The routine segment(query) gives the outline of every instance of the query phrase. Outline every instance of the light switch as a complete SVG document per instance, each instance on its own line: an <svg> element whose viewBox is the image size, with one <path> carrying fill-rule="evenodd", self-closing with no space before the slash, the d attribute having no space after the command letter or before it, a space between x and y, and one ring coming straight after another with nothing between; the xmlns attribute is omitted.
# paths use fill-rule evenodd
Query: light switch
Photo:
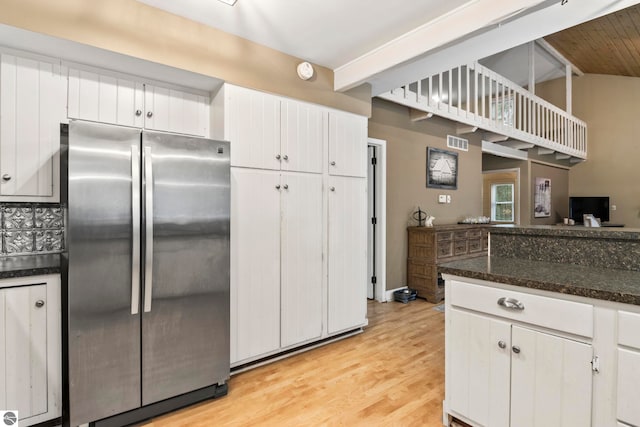
<svg viewBox="0 0 640 427"><path fill-rule="evenodd" d="M438 198L438 203L445 204L443 203L447 203L447 196L445 195L439 195Z"/></svg>
<svg viewBox="0 0 640 427"><path fill-rule="evenodd" d="M446 195L446 203L451 203L451 195Z"/></svg>

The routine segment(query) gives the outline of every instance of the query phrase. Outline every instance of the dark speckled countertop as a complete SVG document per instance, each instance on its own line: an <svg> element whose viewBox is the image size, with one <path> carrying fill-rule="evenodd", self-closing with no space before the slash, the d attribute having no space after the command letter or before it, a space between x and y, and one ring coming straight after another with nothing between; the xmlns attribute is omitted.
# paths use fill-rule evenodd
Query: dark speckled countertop
<svg viewBox="0 0 640 427"><path fill-rule="evenodd" d="M553 225L529 226L505 225L495 225L489 231L496 234L560 237L582 238L635 240L640 240L640 229L632 228L604 227L593 227L575 226Z"/></svg>
<svg viewBox="0 0 640 427"><path fill-rule="evenodd" d="M543 290L604 300L630 304L640 305L640 272L634 271L594 267L512 258L492 257L481 257L439 264L438 271L443 273L535 289Z"/></svg>
<svg viewBox="0 0 640 427"><path fill-rule="evenodd" d="M0 279L59 273L61 272L61 265L60 254L56 253L54 254L44 254L9 256L0 257Z"/></svg>

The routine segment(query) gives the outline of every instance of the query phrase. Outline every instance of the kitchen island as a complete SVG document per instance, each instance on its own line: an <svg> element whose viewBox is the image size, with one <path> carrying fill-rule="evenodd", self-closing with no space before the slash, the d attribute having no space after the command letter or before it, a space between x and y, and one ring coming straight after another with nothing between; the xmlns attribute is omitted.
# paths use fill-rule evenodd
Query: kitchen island
<svg viewBox="0 0 640 427"><path fill-rule="evenodd" d="M640 393L636 385L640 382L640 251L640 231L634 230L552 227L499 227L491 230L489 256L441 264L439 270L445 279L446 349L444 424L453 416L475 426L640 426Z"/></svg>

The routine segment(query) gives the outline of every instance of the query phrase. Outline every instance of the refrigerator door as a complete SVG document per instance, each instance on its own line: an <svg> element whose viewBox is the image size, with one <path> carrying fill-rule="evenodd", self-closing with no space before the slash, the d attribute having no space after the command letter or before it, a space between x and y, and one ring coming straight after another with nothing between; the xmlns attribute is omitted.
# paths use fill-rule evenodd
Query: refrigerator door
<svg viewBox="0 0 640 427"><path fill-rule="evenodd" d="M140 319L137 288L139 279L139 265L134 265L139 253L135 248L140 219L132 220L132 215L139 211L139 175L131 176L139 170L140 130L85 122L71 121L68 129L68 194L67 198L68 218L67 236L68 258L68 329L66 335L68 339L69 419L71 425L78 425L137 408L141 405L140 354Z"/></svg>
<svg viewBox="0 0 640 427"><path fill-rule="evenodd" d="M143 132L143 166L146 233L143 238L145 263L144 310L142 321L142 400L145 405L187 392L226 381L229 376L229 240L230 183L229 143L153 132Z"/></svg>

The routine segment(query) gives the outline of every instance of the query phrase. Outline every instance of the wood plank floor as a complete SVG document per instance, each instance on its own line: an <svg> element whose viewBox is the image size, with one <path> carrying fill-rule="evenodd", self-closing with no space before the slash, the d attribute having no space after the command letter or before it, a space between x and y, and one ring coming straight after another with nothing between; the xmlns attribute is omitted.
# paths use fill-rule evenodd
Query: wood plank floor
<svg viewBox="0 0 640 427"><path fill-rule="evenodd" d="M434 305L421 299L406 304L368 302L369 325L362 334L233 376L229 382L229 394L223 398L198 404L143 423L144 427L212 426L441 426L442 414L441 406L444 395L444 314L433 309Z"/></svg>

